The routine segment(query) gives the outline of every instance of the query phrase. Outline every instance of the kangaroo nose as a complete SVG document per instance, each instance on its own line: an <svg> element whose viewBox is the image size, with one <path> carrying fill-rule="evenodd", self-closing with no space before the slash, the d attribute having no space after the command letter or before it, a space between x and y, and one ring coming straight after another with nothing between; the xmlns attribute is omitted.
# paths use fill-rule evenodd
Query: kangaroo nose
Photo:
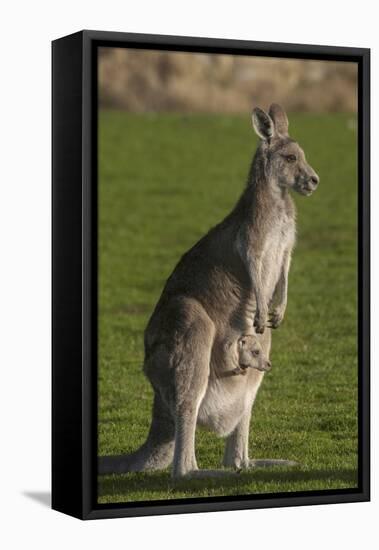
<svg viewBox="0 0 379 550"><path fill-rule="evenodd" d="M319 177L316 175L312 175L314 176L311 176L310 180L314 186L317 186L319 182Z"/></svg>

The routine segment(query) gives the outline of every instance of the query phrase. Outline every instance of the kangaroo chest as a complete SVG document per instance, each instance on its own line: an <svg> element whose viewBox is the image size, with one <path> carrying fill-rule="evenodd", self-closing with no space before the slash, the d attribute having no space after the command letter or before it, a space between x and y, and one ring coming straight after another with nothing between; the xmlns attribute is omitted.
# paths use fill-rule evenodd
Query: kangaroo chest
<svg viewBox="0 0 379 550"><path fill-rule="evenodd" d="M285 259L286 254L290 254L294 245L295 239L295 223L293 219L284 214L274 222L266 234L262 244L262 249L260 257L261 265L261 277L263 286L263 290L267 300L269 301L274 293L275 287L280 277L281 272Z"/></svg>

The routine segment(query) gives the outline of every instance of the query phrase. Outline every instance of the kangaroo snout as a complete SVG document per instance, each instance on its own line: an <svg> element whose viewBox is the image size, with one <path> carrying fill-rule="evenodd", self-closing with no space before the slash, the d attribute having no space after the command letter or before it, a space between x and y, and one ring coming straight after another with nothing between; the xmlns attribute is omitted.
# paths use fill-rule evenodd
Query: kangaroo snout
<svg viewBox="0 0 379 550"><path fill-rule="evenodd" d="M319 183L319 176L315 173L311 175L309 179L309 186L314 190L316 189Z"/></svg>
<svg viewBox="0 0 379 550"><path fill-rule="evenodd" d="M319 182L319 178L317 174L313 173L306 178L305 177L301 186L301 190L304 194L309 196L310 195L315 191L318 186Z"/></svg>
<svg viewBox="0 0 379 550"><path fill-rule="evenodd" d="M258 370L262 372L269 372L272 368L272 366L271 361L267 360L263 360L256 368Z"/></svg>
<svg viewBox="0 0 379 550"><path fill-rule="evenodd" d="M310 181L311 185L313 185L315 188L318 184L319 182L319 178L316 174L310 177Z"/></svg>
<svg viewBox="0 0 379 550"><path fill-rule="evenodd" d="M271 361L267 360L265 362L264 360L264 365L262 369L263 371L267 372L271 370L272 366Z"/></svg>

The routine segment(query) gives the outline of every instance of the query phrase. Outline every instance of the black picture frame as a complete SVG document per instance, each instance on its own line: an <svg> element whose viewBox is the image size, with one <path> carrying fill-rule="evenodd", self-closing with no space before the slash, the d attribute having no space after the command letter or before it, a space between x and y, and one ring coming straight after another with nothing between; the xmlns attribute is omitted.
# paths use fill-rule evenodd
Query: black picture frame
<svg viewBox="0 0 379 550"><path fill-rule="evenodd" d="M52 509L83 519L89 519L258 508L366 501L370 499L370 202L370 50L359 48L152 35L84 30L52 42L52 184L53 241L52 258L52 495ZM193 52L201 52L323 60L350 61L358 63L358 160L359 182L358 212L359 380L359 488L227 497L102 505L97 503L97 271L97 48L102 46L125 47Z"/></svg>

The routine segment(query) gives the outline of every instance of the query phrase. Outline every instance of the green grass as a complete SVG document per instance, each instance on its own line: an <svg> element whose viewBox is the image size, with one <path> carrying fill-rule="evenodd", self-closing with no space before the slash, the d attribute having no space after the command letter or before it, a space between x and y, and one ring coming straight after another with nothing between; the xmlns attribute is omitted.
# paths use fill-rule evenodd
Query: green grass
<svg viewBox="0 0 379 550"><path fill-rule="evenodd" d="M272 360L274 369L265 378L254 407L250 443L250 455L255 458L284 458L299 461L295 468L271 468L246 472L227 480L212 479L172 482L169 471L99 477L98 498L100 503L327 489L356 487L357 483L357 330L356 195L357 190L356 135L351 115L291 115L291 136L298 140L322 180L317 191L311 198L295 197L298 209L298 240L290 275L288 306L284 323L273 335ZM101 111L99 138L99 454L118 454L135 450L144 440L149 429L152 391L142 373L144 328L165 282L181 254L230 211L242 190L256 141L247 117L232 116L133 114ZM196 445L198 463L201 468L218 468L221 462L224 441L213 434L198 429Z"/></svg>

